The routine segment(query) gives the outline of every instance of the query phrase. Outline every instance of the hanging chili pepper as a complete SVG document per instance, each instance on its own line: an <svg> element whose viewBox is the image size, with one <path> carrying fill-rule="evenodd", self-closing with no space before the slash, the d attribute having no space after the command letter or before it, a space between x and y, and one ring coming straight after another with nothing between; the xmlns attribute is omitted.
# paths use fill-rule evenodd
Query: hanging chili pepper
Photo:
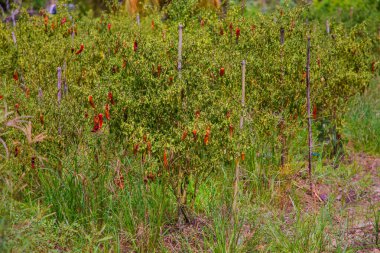
<svg viewBox="0 0 380 253"><path fill-rule="evenodd" d="M82 44L81 43L80 48L76 53L76 55L77 55L81 54L84 49L84 45Z"/></svg>
<svg viewBox="0 0 380 253"><path fill-rule="evenodd" d="M200 110L198 110L195 112L195 116L197 120L200 116Z"/></svg>
<svg viewBox="0 0 380 253"><path fill-rule="evenodd" d="M241 160L244 161L245 159L245 153L243 151L241 154Z"/></svg>
<svg viewBox="0 0 380 253"><path fill-rule="evenodd" d="M35 157L32 157L31 160L31 168L34 169L35 169Z"/></svg>
<svg viewBox="0 0 380 253"><path fill-rule="evenodd" d="M198 140L197 139L197 131L194 129L192 132L194 141Z"/></svg>
<svg viewBox="0 0 380 253"><path fill-rule="evenodd" d="M231 23L230 22L229 27L230 32L232 35L233 29L233 24Z"/></svg>
<svg viewBox="0 0 380 253"><path fill-rule="evenodd" d="M185 130L182 135L181 139L182 141L186 139L188 132Z"/></svg>
<svg viewBox="0 0 380 253"><path fill-rule="evenodd" d="M111 91L109 91L108 94L108 99L113 106L115 103L114 98L113 100L113 95Z"/></svg>
<svg viewBox="0 0 380 253"><path fill-rule="evenodd" d="M221 67L219 73L221 77L224 76L225 72L225 68L223 67Z"/></svg>
<svg viewBox="0 0 380 253"><path fill-rule="evenodd" d="M155 25L154 20L151 21L151 25L152 31L154 29Z"/></svg>
<svg viewBox="0 0 380 253"><path fill-rule="evenodd" d="M65 24L67 20L66 17L63 17L61 20L61 25Z"/></svg>
<svg viewBox="0 0 380 253"><path fill-rule="evenodd" d="M18 73L16 70L13 75L13 79L17 82L19 80Z"/></svg>
<svg viewBox="0 0 380 253"><path fill-rule="evenodd" d="M157 72L159 78L162 71L162 68L160 64L157 66Z"/></svg>
<svg viewBox="0 0 380 253"><path fill-rule="evenodd" d="M232 138L234 130L234 126L231 124L229 126L229 133L231 138Z"/></svg>
<svg viewBox="0 0 380 253"><path fill-rule="evenodd" d="M102 128L103 120L103 114L99 113L98 115L99 121L99 128L101 129Z"/></svg>
<svg viewBox="0 0 380 253"><path fill-rule="evenodd" d="M92 132L97 132L101 129L103 122L103 116L101 113L95 116L94 117L94 126Z"/></svg>
<svg viewBox="0 0 380 253"><path fill-rule="evenodd" d="M18 115L19 114L20 116L19 107L20 107L18 103L15 104L15 109Z"/></svg>
<svg viewBox="0 0 380 253"><path fill-rule="evenodd" d="M150 155L152 148L151 142L149 140L147 143L147 150Z"/></svg>
<svg viewBox="0 0 380 253"><path fill-rule="evenodd" d="M208 127L206 131L206 133L204 139L204 144L207 145L208 145L209 141L210 133L210 127Z"/></svg>
<svg viewBox="0 0 380 253"><path fill-rule="evenodd" d="M237 27L235 33L236 36L236 40L238 40L240 36L240 29L238 28Z"/></svg>
<svg viewBox="0 0 380 253"><path fill-rule="evenodd" d="M138 44L136 40L134 42L133 48L134 52L136 52L138 48Z"/></svg>
<svg viewBox="0 0 380 253"><path fill-rule="evenodd" d="M40 113L40 117L39 115L41 125L44 126L44 117L42 113Z"/></svg>
<svg viewBox="0 0 380 253"><path fill-rule="evenodd" d="M19 155L20 151L20 150L19 146L15 146L14 153L14 157L17 157Z"/></svg>
<svg viewBox="0 0 380 253"><path fill-rule="evenodd" d="M136 156L138 152L139 148L139 144L135 144L133 150L133 154Z"/></svg>
<svg viewBox="0 0 380 253"><path fill-rule="evenodd" d="M313 109L313 119L316 120L317 118L317 108L316 104L314 104Z"/></svg>
<svg viewBox="0 0 380 253"><path fill-rule="evenodd" d="M114 182L117 186L119 189L123 190L125 185L124 184L124 178L122 174L123 173L118 172L117 176L114 180Z"/></svg>
<svg viewBox="0 0 380 253"><path fill-rule="evenodd" d="M111 29L111 23L108 23L107 28L109 32Z"/></svg>
<svg viewBox="0 0 380 253"><path fill-rule="evenodd" d="M95 108L95 105L93 100L93 96L91 95L89 95L88 100L92 108Z"/></svg>
<svg viewBox="0 0 380 253"><path fill-rule="evenodd" d="M109 112L110 108L109 110L109 104L106 104L105 107L105 116L108 121L110 120L110 110Z"/></svg>
<svg viewBox="0 0 380 253"><path fill-rule="evenodd" d="M166 150L164 150L163 159L164 167L167 168L168 168L168 162L167 157Z"/></svg>

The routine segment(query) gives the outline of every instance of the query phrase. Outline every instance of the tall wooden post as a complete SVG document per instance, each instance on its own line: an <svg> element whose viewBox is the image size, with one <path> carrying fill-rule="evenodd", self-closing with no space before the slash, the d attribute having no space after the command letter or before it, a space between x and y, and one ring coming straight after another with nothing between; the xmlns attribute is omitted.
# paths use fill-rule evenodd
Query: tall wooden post
<svg viewBox="0 0 380 253"><path fill-rule="evenodd" d="M307 97L307 108L308 128L308 146L309 150L308 159L308 169L310 188L311 194L313 194L312 172L312 125L311 118L310 97L310 36L308 36L307 43L307 56L306 69L306 73Z"/></svg>

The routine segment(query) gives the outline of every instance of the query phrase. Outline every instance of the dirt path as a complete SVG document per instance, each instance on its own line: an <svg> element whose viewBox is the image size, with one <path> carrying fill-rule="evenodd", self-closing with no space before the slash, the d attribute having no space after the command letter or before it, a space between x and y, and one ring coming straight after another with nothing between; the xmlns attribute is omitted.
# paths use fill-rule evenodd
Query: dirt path
<svg viewBox="0 0 380 253"><path fill-rule="evenodd" d="M349 189L341 189L337 199L344 203L344 211L342 217L337 217L340 224L347 227L346 233L344 235L345 239L350 247L359 249L357 252L380 252L380 250L375 246L376 238L377 237L379 241L380 236L379 231L375 231L375 216L379 217L380 213L380 157L371 156L363 153L358 153L351 156L351 161L355 163L362 168L352 179Z"/></svg>

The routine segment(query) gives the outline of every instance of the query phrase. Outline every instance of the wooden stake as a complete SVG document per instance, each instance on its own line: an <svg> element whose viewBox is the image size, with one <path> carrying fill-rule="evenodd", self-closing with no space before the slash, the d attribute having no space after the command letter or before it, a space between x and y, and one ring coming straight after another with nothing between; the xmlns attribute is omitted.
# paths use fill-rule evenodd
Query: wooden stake
<svg viewBox="0 0 380 253"><path fill-rule="evenodd" d="M179 77L181 77L182 61L182 38L183 26L180 24L178 28L179 35L178 52L178 63L177 68L179 73Z"/></svg>
<svg viewBox="0 0 380 253"><path fill-rule="evenodd" d="M310 36L308 36L307 47L307 55L306 72L307 98L307 112L308 118L308 145L309 149L308 160L308 169L310 188L311 194L313 195L312 171L312 125L311 121L310 94Z"/></svg>
<svg viewBox="0 0 380 253"><path fill-rule="evenodd" d="M330 34L330 27L329 20L326 20L326 33L329 34Z"/></svg>
<svg viewBox="0 0 380 253"><path fill-rule="evenodd" d="M233 215L232 222L233 220L233 225L235 225L236 217L238 213L237 203L237 199L239 190L239 179L240 173L239 158L237 158L235 162L235 177L233 186L234 190L233 201L232 207ZM242 110L240 120L240 130L242 131L244 123L244 117L245 97L245 78L246 66L246 62L244 59L242 62L242 96L241 100Z"/></svg>
<svg viewBox="0 0 380 253"><path fill-rule="evenodd" d="M57 96L58 104L59 106L61 101L62 95L61 82L61 78L62 74L61 67L58 67L57 70L57 78L58 80L57 85L58 91Z"/></svg>

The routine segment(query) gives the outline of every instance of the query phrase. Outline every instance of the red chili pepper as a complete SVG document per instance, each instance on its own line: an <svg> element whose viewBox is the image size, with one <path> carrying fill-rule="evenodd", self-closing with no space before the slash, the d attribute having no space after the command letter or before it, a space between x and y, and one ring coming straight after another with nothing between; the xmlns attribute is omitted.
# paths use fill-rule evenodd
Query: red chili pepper
<svg viewBox="0 0 380 253"><path fill-rule="evenodd" d="M207 145L208 145L210 134L210 127L208 127L206 131L206 133L204 139L204 144Z"/></svg>
<svg viewBox="0 0 380 253"><path fill-rule="evenodd" d="M95 108L95 106L92 95L89 95L88 100L92 108Z"/></svg>
<svg viewBox="0 0 380 253"><path fill-rule="evenodd" d="M44 23L46 27L48 23L48 17L45 13L44 18Z"/></svg>
<svg viewBox="0 0 380 253"><path fill-rule="evenodd" d="M55 23L53 22L51 26L51 29L54 30L55 28Z"/></svg>
<svg viewBox="0 0 380 253"><path fill-rule="evenodd" d="M182 135L181 139L182 141L186 139L188 132L185 130Z"/></svg>
<svg viewBox="0 0 380 253"><path fill-rule="evenodd" d="M3 95L0 95L0 100L4 99L3 98Z"/></svg>
<svg viewBox="0 0 380 253"><path fill-rule="evenodd" d="M80 48L76 53L77 56L78 54L79 56L80 52L81 54L84 49L84 45L82 44L81 43Z"/></svg>
<svg viewBox="0 0 380 253"><path fill-rule="evenodd" d="M107 27L109 32L111 29L111 23L108 23Z"/></svg>
<svg viewBox="0 0 380 253"><path fill-rule="evenodd" d="M44 117L42 113L40 115L40 122L43 127L44 124Z"/></svg>
<svg viewBox="0 0 380 253"><path fill-rule="evenodd" d="M241 160L244 161L245 159L245 153L243 151L241 154Z"/></svg>
<svg viewBox="0 0 380 253"><path fill-rule="evenodd" d="M133 48L134 52L136 52L138 48L138 44L136 40L134 42Z"/></svg>
<svg viewBox="0 0 380 253"><path fill-rule="evenodd" d="M234 126L231 124L230 123L229 129L229 133L231 138L232 138L234 130Z"/></svg>
<svg viewBox="0 0 380 253"><path fill-rule="evenodd" d="M173 77L169 77L169 84L172 84L173 82Z"/></svg>
<svg viewBox="0 0 380 253"><path fill-rule="evenodd" d="M196 118L197 120L200 116L200 110L197 110L195 113Z"/></svg>
<svg viewBox="0 0 380 253"><path fill-rule="evenodd" d="M17 82L19 80L18 73L16 70L13 75L13 79Z"/></svg>
<svg viewBox="0 0 380 253"><path fill-rule="evenodd" d="M100 129L99 124L99 120L98 116L95 116L94 119L94 126L92 132L96 132Z"/></svg>
<svg viewBox="0 0 380 253"><path fill-rule="evenodd" d="M158 65L157 68L158 77L160 77L161 71L162 73L162 69L161 65Z"/></svg>
<svg viewBox="0 0 380 253"><path fill-rule="evenodd" d="M102 128L103 120L103 114L99 113L98 115L99 121L99 128L101 129Z"/></svg>
<svg viewBox="0 0 380 253"><path fill-rule="evenodd" d="M34 169L35 169L35 157L32 157L31 160L31 168Z"/></svg>
<svg viewBox="0 0 380 253"><path fill-rule="evenodd" d="M16 146L14 150L14 157L17 157L20 151L20 150L19 146Z"/></svg>
<svg viewBox="0 0 380 253"><path fill-rule="evenodd" d="M238 40L240 36L240 29L238 28L237 27L235 32L236 36L237 41Z"/></svg>
<svg viewBox="0 0 380 253"><path fill-rule="evenodd" d="M194 141L198 140L197 139L197 131L194 129L192 132Z"/></svg>
<svg viewBox="0 0 380 253"><path fill-rule="evenodd" d="M108 99L113 106L115 103L115 101L114 101L112 92L110 91L108 94Z"/></svg>
<svg viewBox="0 0 380 253"><path fill-rule="evenodd" d="M110 108L109 110L109 104L106 104L105 107L105 116L108 121L110 120L110 110L109 112Z"/></svg>
<svg viewBox="0 0 380 253"><path fill-rule="evenodd" d="M133 150L134 155L136 156L138 152L139 148L139 144L135 144Z"/></svg>
<svg viewBox="0 0 380 253"><path fill-rule="evenodd" d="M151 25L152 31L154 29L155 25L154 20L151 21Z"/></svg>
<svg viewBox="0 0 380 253"><path fill-rule="evenodd" d="M164 150L163 161L165 169L166 168L168 168L168 162L167 157L166 150Z"/></svg>
<svg viewBox="0 0 380 253"><path fill-rule="evenodd" d="M114 180L115 183L121 190L124 189L124 178L122 174L123 173L118 172L118 174L116 178Z"/></svg>
<svg viewBox="0 0 380 253"><path fill-rule="evenodd" d="M233 28L233 24L231 23L230 22L229 27L230 32L232 35Z"/></svg>
<svg viewBox="0 0 380 253"><path fill-rule="evenodd" d="M223 67L221 67L219 73L221 77L224 76L225 72L225 68Z"/></svg>
<svg viewBox="0 0 380 253"><path fill-rule="evenodd" d="M317 118L317 107L314 103L313 110L313 119L316 120Z"/></svg>
<svg viewBox="0 0 380 253"><path fill-rule="evenodd" d="M25 89L25 94L28 99L30 95L30 90L27 86Z"/></svg>
<svg viewBox="0 0 380 253"><path fill-rule="evenodd" d="M65 24L67 20L66 17L63 17L61 20L61 25Z"/></svg>

